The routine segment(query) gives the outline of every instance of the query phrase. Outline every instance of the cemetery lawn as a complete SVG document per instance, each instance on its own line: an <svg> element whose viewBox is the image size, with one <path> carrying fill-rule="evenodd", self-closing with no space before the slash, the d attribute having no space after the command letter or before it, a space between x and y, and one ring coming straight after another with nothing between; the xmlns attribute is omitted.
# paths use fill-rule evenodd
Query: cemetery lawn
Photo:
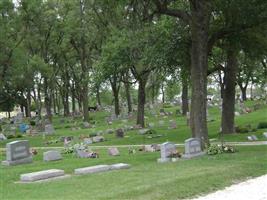
<svg viewBox="0 0 267 200"><path fill-rule="evenodd" d="M106 141L99 143L91 144L99 146L112 145L136 145L145 144L162 143L166 141L169 141L177 143L182 143L191 136L190 130L186 123L186 117L173 115L164 117L154 117L149 111L145 111L147 116L146 123L153 123L156 125L152 129L156 130L156 134L153 136L160 135L160 137L156 137L150 138L146 135L142 135L138 134L138 130L128 131L123 139L119 139L115 137L115 134L105 134L104 136ZM62 136L75 136L78 142L79 135L87 135L101 131L105 132L108 129L116 130L118 128L122 128L126 125L133 126L135 123L135 117L125 123L121 121L114 121L112 125L107 125L105 118L110 115L110 113L104 112L97 112L95 113L90 113L92 120L96 121L96 128L83 129L72 131L73 122L61 124L59 120L63 117L54 117L53 124L56 130L55 134L52 136L48 136L44 139L42 135L32 136L23 135L23 137L19 139L28 139L31 147L51 147L56 146L61 147L63 146L63 142L46 145L46 141L58 140ZM265 105L262 109L235 117L235 125L243 127L250 124L252 128L257 128L258 122L267 122L267 106ZM213 121L208 122L209 138L216 142L219 141L220 117L220 111L217 107L209 108L209 118ZM231 134L223 136L225 141L234 142L242 142L247 141L247 136L254 134L261 141L267 140L263 137L262 133L267 131L267 129L259 129L252 132L247 133ZM169 120L175 120L177 123L177 129L167 129L170 123ZM0 147L4 148L6 143L13 141L17 139L9 139L5 141L0 141ZM247 107L252 107L259 102L246 101ZM175 113L175 110L179 107L172 107L164 109L166 111ZM160 127L159 125L159 121L164 121L164 125ZM76 122L81 125L82 119L77 119ZM158 114L159 110L157 110Z"/></svg>
<svg viewBox="0 0 267 200"><path fill-rule="evenodd" d="M38 155L34 157L34 163L8 167L4 166L0 166L0 175L1 179L0 192L0 199L5 200L39 200L56 199L60 200L79 199L83 200L88 199L147 199L172 199L187 198L211 192L241 181L267 173L267 146L243 146L238 148L239 152L231 154L224 154L213 156L205 156L189 160L183 160L173 163L158 164L156 161L160 156L159 152L149 153L139 151L134 155L128 155L128 148L119 148L121 155L116 157L111 157L107 155L107 150L102 148L98 150L101 156L99 159L88 159L76 158L71 155L63 155L63 160L46 163L42 161L42 151L38 151ZM68 174L72 174L72 177L62 180L57 180L52 182L24 184L14 183L19 180L20 174L38 171L48 169L63 169ZM123 170L105 172L96 174L78 176L74 176L73 172L75 168L85 167L100 164L112 164L121 162L131 164L131 168ZM6 156L2 153L0 157L2 161Z"/></svg>

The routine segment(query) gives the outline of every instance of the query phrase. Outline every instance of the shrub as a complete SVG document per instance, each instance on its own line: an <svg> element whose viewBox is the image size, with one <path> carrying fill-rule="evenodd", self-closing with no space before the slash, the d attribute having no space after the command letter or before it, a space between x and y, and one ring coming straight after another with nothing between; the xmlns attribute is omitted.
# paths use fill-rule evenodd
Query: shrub
<svg viewBox="0 0 267 200"><path fill-rule="evenodd" d="M235 132L238 133L248 133L249 132L249 128L247 127L242 127L238 126L235 128Z"/></svg>
<svg viewBox="0 0 267 200"><path fill-rule="evenodd" d="M93 137L97 136L97 133L91 133L90 132L89 137Z"/></svg>
<svg viewBox="0 0 267 200"><path fill-rule="evenodd" d="M36 124L36 122L32 120L31 119L30 124L31 126L35 126Z"/></svg>
<svg viewBox="0 0 267 200"><path fill-rule="evenodd" d="M21 138L23 136L21 134L17 134L16 133L15 138Z"/></svg>
<svg viewBox="0 0 267 200"><path fill-rule="evenodd" d="M267 122L260 122L257 127L259 129L263 129L267 128Z"/></svg>
<svg viewBox="0 0 267 200"><path fill-rule="evenodd" d="M168 103L164 103L163 106L163 108L171 108L172 107L171 104Z"/></svg>
<svg viewBox="0 0 267 200"><path fill-rule="evenodd" d="M207 150L207 154L210 155L214 155L223 153L223 152L222 148L218 145L217 144L213 144L209 146Z"/></svg>
<svg viewBox="0 0 267 200"><path fill-rule="evenodd" d="M2 132L2 126L0 124L0 132Z"/></svg>
<svg viewBox="0 0 267 200"><path fill-rule="evenodd" d="M11 139L16 137L13 135L7 135L7 139Z"/></svg>

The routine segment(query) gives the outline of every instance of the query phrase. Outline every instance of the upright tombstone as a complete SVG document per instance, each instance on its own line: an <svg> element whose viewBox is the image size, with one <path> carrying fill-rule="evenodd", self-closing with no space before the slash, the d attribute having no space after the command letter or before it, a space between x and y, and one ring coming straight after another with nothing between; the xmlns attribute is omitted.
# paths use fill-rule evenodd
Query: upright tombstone
<svg viewBox="0 0 267 200"><path fill-rule="evenodd" d="M53 135L55 131L53 125L52 124L48 124L46 125L45 126L45 133L51 135L52 133Z"/></svg>
<svg viewBox="0 0 267 200"><path fill-rule="evenodd" d="M21 111L20 113L16 113L18 114L14 117L14 123L18 124L16 123L22 123L23 119L23 114Z"/></svg>
<svg viewBox="0 0 267 200"><path fill-rule="evenodd" d="M115 147L110 147L112 148L108 148L108 154L111 156L119 156L120 154L119 150Z"/></svg>
<svg viewBox="0 0 267 200"><path fill-rule="evenodd" d="M6 166L13 165L17 165L21 164L30 163L32 162L32 156L30 152L29 143L27 140L22 140L18 141L14 141L6 144L6 160L4 161L2 161L2 165L8 165Z"/></svg>
<svg viewBox="0 0 267 200"><path fill-rule="evenodd" d="M181 157L186 158L192 158L198 156L204 155L206 153L201 150L201 141L199 139L195 138L190 138L186 140L185 141L185 154Z"/></svg>
<svg viewBox="0 0 267 200"><path fill-rule="evenodd" d="M49 150L51 151L47 151L43 153L43 160L46 161L52 161L61 160L62 158L62 157L59 151L53 150Z"/></svg>
<svg viewBox="0 0 267 200"><path fill-rule="evenodd" d="M163 163L163 162L167 162L171 161L171 158L173 154L177 152L175 144L171 142L166 142L162 144L161 145L161 149L160 147L161 154L161 158L158 159L158 162Z"/></svg>

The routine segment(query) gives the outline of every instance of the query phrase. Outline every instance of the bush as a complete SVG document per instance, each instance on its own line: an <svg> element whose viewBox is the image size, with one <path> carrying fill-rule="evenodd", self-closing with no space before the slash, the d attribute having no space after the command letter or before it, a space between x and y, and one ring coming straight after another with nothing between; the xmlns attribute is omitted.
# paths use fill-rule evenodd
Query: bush
<svg viewBox="0 0 267 200"><path fill-rule="evenodd" d="M0 132L2 132L2 126L0 124Z"/></svg>
<svg viewBox="0 0 267 200"><path fill-rule="evenodd" d="M164 103L163 106L163 108L171 108L172 107L171 104L168 103Z"/></svg>
<svg viewBox="0 0 267 200"><path fill-rule="evenodd" d="M7 139L11 139L16 137L13 135L7 135Z"/></svg>
<svg viewBox="0 0 267 200"><path fill-rule="evenodd" d="M247 127L242 127L238 126L235 128L235 132L238 133L248 133L249 132L249 128Z"/></svg>
<svg viewBox="0 0 267 200"><path fill-rule="evenodd" d="M91 133L90 132L89 137L93 137L97 136L97 133Z"/></svg>
<svg viewBox="0 0 267 200"><path fill-rule="evenodd" d="M260 122L257 127L259 129L263 129L267 128L267 122Z"/></svg>
<svg viewBox="0 0 267 200"><path fill-rule="evenodd" d="M210 155L214 155L223 153L223 149L218 145L217 144L213 144L209 146L207 150L207 154Z"/></svg>
<svg viewBox="0 0 267 200"><path fill-rule="evenodd" d="M36 124L36 122L32 120L31 119L30 124L31 126L35 126Z"/></svg>

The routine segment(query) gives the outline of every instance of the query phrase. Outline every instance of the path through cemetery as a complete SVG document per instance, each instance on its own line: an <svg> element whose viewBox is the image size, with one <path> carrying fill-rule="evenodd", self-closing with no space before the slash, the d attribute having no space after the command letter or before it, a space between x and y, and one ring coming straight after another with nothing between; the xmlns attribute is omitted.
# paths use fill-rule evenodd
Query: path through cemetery
<svg viewBox="0 0 267 200"><path fill-rule="evenodd" d="M240 200L267 200L267 175L265 175L237 184L233 185L222 190L212 193L208 195L204 196L194 199L195 200Z"/></svg>

